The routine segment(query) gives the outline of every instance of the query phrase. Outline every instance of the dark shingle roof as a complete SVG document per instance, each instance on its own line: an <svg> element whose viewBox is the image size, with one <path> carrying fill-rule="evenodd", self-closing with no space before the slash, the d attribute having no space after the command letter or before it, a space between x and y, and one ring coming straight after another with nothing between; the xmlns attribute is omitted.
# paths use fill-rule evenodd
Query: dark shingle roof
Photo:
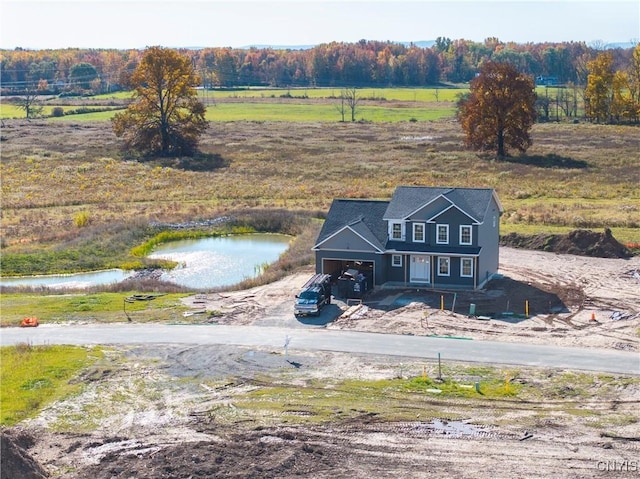
<svg viewBox="0 0 640 479"><path fill-rule="evenodd" d="M373 244L382 248L386 241L387 237L387 229L382 217L389 203L388 201L336 199L332 203L325 222L316 241L316 245L322 242L335 233L348 225L352 225L353 229L363 236Z"/></svg>
<svg viewBox="0 0 640 479"><path fill-rule="evenodd" d="M391 219L403 219L440 196L445 197L463 211L479 222L483 221L492 197L495 190L488 188L452 188L408 186L400 186L395 190L391 201L344 199L337 199L333 201L324 224L316 241L317 246L331 236L349 225L358 234L379 249L383 250L394 246L392 242L387 243L388 235L386 220ZM469 248L464 249L469 254Z"/></svg>
<svg viewBox="0 0 640 479"><path fill-rule="evenodd" d="M417 187L399 186L395 190L384 217L386 219L402 219L439 196L451 190L451 188Z"/></svg>
<svg viewBox="0 0 640 479"><path fill-rule="evenodd" d="M454 188L432 187L410 186L399 186L395 191L387 209L384 215L384 219L403 219L423 206L442 195L456 205L456 206L479 222L482 222L490 202L495 190L488 188Z"/></svg>

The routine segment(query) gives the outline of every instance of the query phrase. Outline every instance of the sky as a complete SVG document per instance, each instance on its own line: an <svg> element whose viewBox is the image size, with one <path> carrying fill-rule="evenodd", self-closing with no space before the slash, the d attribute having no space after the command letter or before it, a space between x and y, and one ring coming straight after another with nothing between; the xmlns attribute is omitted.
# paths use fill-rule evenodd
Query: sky
<svg viewBox="0 0 640 479"><path fill-rule="evenodd" d="M495 37L504 42L529 43L580 41L590 44L640 42L640 0L634 0L466 0L347 0L341 1L307 0L272 1L266 0L70 0L0 0L0 48L11 49L18 47L30 49L87 48L143 49L148 46L179 47L246 47L251 45L286 46L312 45L331 42L356 42L362 39L399 42L413 42L433 40L443 37L481 42L490 37Z"/></svg>

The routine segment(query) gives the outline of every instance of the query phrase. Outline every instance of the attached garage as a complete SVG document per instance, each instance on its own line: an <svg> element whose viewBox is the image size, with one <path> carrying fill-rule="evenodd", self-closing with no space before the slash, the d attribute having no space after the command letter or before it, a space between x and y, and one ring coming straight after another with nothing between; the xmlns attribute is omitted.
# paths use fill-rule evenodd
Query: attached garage
<svg viewBox="0 0 640 479"><path fill-rule="evenodd" d="M373 261L361 260L353 260L322 258L322 264L320 273L325 274L330 274L333 280L335 280L344 272L351 269L355 269L369 277L375 278L375 264Z"/></svg>
<svg viewBox="0 0 640 479"><path fill-rule="evenodd" d="M356 282L372 278L366 283L376 287L388 282L448 288L478 289L482 287L497 272L499 247L499 218L503 210L494 190L486 188L466 188L403 186L396 188L391 201L348 199L337 199L333 201L314 247L317 273L329 274L338 282L358 278Z"/></svg>

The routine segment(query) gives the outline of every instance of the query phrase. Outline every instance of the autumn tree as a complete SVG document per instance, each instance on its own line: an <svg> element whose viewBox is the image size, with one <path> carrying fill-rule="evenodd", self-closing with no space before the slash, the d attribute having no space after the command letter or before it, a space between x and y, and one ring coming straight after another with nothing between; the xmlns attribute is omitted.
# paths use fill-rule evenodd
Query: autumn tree
<svg viewBox="0 0 640 479"><path fill-rule="evenodd" d="M632 107L632 119L637 122L640 117L640 43L638 43L634 49L632 55L632 59L628 68L628 85L630 100Z"/></svg>
<svg viewBox="0 0 640 479"><path fill-rule="evenodd" d="M602 52L595 59L587 63L588 72L587 83L585 90L585 114L589 119L598 123L605 123L609 121L612 113L613 87L613 81L615 73L613 65L613 55L609 52Z"/></svg>
<svg viewBox="0 0 640 479"><path fill-rule="evenodd" d="M157 154L163 156L193 155L197 150L199 137L207 128L205 117L205 106L198 100L195 88L200 81L189 59L174 50L160 47L152 47L146 50L130 81L135 90L133 102L124 112L116 114L112 121L115 135L124 139L126 147L147 154Z"/></svg>
<svg viewBox="0 0 640 479"><path fill-rule="evenodd" d="M506 63L487 62L470 84L470 93L458 101L458 117L466 136L465 141L468 147L480 150L495 150L498 157L504 157L508 146L523 152L532 144L529 132L536 118L536 101L535 86L532 78L522 74L514 67Z"/></svg>

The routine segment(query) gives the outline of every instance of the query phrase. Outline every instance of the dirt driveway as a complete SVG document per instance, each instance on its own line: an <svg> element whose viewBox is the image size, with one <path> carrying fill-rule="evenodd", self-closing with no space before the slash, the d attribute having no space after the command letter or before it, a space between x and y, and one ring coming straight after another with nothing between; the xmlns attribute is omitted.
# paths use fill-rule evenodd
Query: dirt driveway
<svg viewBox="0 0 640 479"><path fill-rule="evenodd" d="M403 334L469 337L480 340L484 339L639 351L640 340L640 257L625 259L592 258L502 247L499 272L503 277L492 280L483 291L435 291L428 289L378 289L367 296L361 305L347 304L344 299L336 298L331 306L324 309L320 317L296 319L293 314L294 296L311 274L312 270L290 276L275 283L244 291L196 296L185 299L185 303L196 310L215 312L215 316L207 320L225 324L247 324L288 327L314 327ZM475 316L469 316L473 304Z"/></svg>

